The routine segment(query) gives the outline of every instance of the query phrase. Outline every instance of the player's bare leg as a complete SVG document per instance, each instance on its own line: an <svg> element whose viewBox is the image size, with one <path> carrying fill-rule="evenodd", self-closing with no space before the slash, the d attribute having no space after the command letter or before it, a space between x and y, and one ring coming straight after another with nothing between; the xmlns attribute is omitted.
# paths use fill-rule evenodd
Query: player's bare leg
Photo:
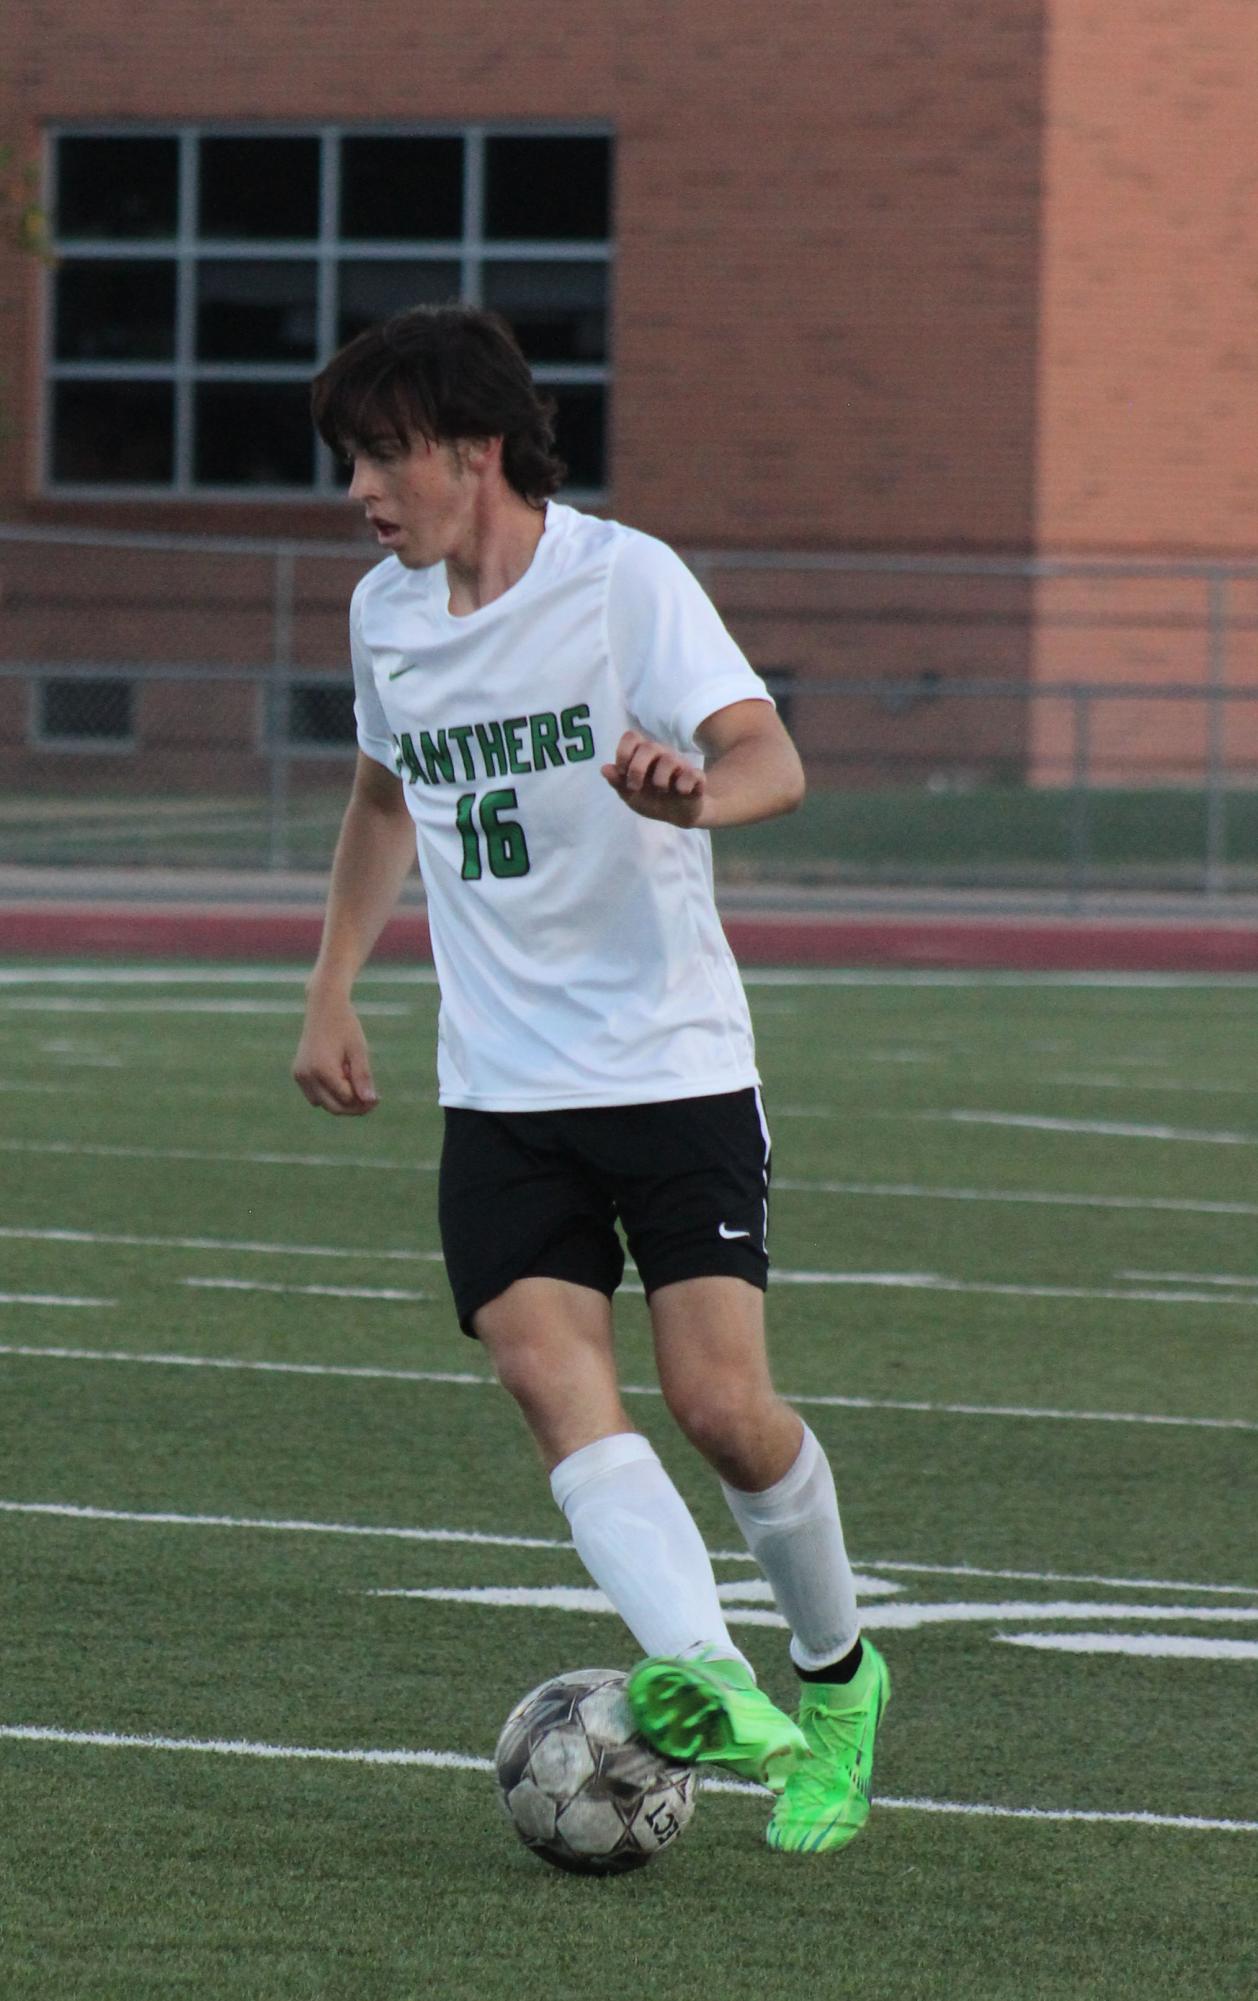
<svg viewBox="0 0 1258 2001"><path fill-rule="evenodd" d="M712 1276L685 1280L656 1289L649 1302L660 1383L667 1405L684 1434L729 1486L749 1493L764 1491L783 1477L797 1458L805 1430L798 1415L775 1393L766 1351L762 1292L739 1277Z"/></svg>
<svg viewBox="0 0 1258 2001"><path fill-rule="evenodd" d="M620 1397L614 1353L611 1305L602 1292L550 1277L525 1277L479 1309L473 1318L474 1331L489 1355L499 1381L518 1404L549 1473L564 1457L596 1440L633 1429Z"/></svg>
<svg viewBox="0 0 1258 2001"><path fill-rule="evenodd" d="M648 1440L630 1425L617 1385L610 1302L597 1290L552 1278L530 1277L517 1282L476 1313L473 1327L490 1354L499 1379L519 1404L548 1470L553 1496L567 1518L579 1556L647 1654L686 1655L709 1651L750 1672L728 1634L707 1550L688 1510Z"/></svg>

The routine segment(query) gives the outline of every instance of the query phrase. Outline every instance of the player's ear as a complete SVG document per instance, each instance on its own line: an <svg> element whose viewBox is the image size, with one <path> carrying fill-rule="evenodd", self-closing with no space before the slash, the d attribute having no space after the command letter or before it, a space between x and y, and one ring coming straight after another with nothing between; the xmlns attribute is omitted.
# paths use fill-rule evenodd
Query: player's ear
<svg viewBox="0 0 1258 2001"><path fill-rule="evenodd" d="M457 447L461 466L467 472L480 475L501 463L503 439L499 437L461 439Z"/></svg>

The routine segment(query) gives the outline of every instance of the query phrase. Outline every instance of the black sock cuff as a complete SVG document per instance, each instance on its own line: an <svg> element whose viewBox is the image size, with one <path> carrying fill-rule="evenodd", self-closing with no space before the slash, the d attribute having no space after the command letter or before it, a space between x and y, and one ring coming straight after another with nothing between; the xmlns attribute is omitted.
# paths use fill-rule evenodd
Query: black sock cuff
<svg viewBox="0 0 1258 2001"><path fill-rule="evenodd" d="M863 1641L858 1637L852 1648L835 1662L817 1669L805 1669L796 1665L795 1671L801 1681L812 1683L844 1684L851 1681L860 1667L863 1657Z"/></svg>

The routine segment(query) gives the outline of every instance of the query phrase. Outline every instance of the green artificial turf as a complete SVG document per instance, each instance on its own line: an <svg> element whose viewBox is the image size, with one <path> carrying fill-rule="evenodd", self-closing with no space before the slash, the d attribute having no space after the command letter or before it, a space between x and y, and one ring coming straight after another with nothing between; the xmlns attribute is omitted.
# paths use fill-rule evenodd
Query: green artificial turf
<svg viewBox="0 0 1258 2001"><path fill-rule="evenodd" d="M0 967L7 1060L0 1090L0 1632L0 1726L182 1742L183 1750L0 1737L0 1992L6 2001L307 2001L588 2001L609 1994L888 2001L1247 2000L1258 1990L1252 1911L1258 1840L1257 1659L1076 1653L1008 1644L1022 1632L1258 1641L1252 1494L1258 1419L1258 1076L1252 983L754 976L751 990L775 1143L770 1316L776 1372L832 1454L852 1553L895 1688L875 1772L884 1801L853 1848L815 1861L769 1855L760 1798L708 1791L683 1842L640 1875L603 1883L554 1875L517 1844L483 1770L278 1756L280 1750L445 1752L483 1762L515 1697L562 1667L631 1663L634 1645L612 1617L545 1606L370 1593L552 1590L585 1582L517 1416L453 1321L436 1252L431 984L368 976L362 988L383 1104L371 1119L339 1123L310 1111L288 1080L301 975L225 969L128 981L99 968L77 981ZM631 1293L617 1309L630 1409L675 1474L731 1588L753 1578L713 1480L675 1435L653 1387L645 1307ZM734 1625L769 1687L790 1696L782 1633ZM1241 1823L1233 1830L1141 1823L1138 1815ZM355 1530L444 1530L442 1539Z"/></svg>

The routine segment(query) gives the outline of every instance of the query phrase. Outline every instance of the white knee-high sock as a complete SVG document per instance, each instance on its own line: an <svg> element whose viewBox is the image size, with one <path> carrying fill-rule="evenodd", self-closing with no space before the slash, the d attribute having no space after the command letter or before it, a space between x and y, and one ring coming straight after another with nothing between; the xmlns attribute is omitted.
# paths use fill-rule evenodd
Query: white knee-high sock
<svg viewBox="0 0 1258 2001"><path fill-rule="evenodd" d="M550 1475L552 1494L569 1522L576 1548L594 1582L603 1590L645 1653L679 1657L709 1648L725 1658L745 1659L730 1639L706 1548L689 1511L648 1440L640 1434L624 1433L601 1439L567 1456Z"/></svg>
<svg viewBox="0 0 1258 2001"><path fill-rule="evenodd" d="M791 1629L790 1653L796 1666L809 1671L829 1666L852 1648L860 1632L852 1570L845 1549L833 1476L827 1458L814 1434L806 1425L798 1457L782 1479L762 1493L746 1493L722 1483L725 1498L748 1546L771 1585L777 1605Z"/></svg>

